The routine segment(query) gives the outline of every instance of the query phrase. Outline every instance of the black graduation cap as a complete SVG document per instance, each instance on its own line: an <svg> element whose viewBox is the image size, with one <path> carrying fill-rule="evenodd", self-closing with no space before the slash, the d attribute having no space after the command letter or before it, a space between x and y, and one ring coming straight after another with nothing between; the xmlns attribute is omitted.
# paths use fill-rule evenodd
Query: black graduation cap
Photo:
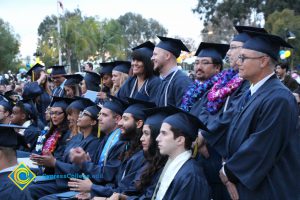
<svg viewBox="0 0 300 200"><path fill-rule="evenodd" d="M293 48L292 46L279 36L264 33L249 31L244 31L248 34L251 35L251 39L244 43L243 47L244 49L248 49L264 53L268 55L274 59L277 60L279 56L279 53L280 47L284 47Z"/></svg>
<svg viewBox="0 0 300 200"><path fill-rule="evenodd" d="M152 108L156 106L155 103L142 100L130 98L127 98L129 103L129 104L128 108L124 111L124 113L128 113L132 114L135 118L143 120L145 120L147 115L146 114L143 110L147 109L148 108Z"/></svg>
<svg viewBox="0 0 300 200"><path fill-rule="evenodd" d="M2 106L7 110L11 112L12 112L13 106L13 105L9 100L3 99L1 100L0 101L0 105Z"/></svg>
<svg viewBox="0 0 300 200"><path fill-rule="evenodd" d="M135 52L139 52L144 55L151 58L153 54L153 49L154 51L155 46L152 42L148 41L147 42L140 44L140 45L133 48L131 49Z"/></svg>
<svg viewBox="0 0 300 200"><path fill-rule="evenodd" d="M164 119L163 123L167 123L173 127L173 128L180 129L184 135L189 137L193 140L195 140L198 134L198 129L201 129L209 132L206 126L195 116L191 114L173 106L170 107L173 107L174 111L178 111L174 114Z"/></svg>
<svg viewBox="0 0 300 200"><path fill-rule="evenodd" d="M95 105L94 106L90 106L86 108L85 107L85 111L88 111L91 115L92 118L96 120L98 117L98 113L100 112L101 108L99 106Z"/></svg>
<svg viewBox="0 0 300 200"><path fill-rule="evenodd" d="M67 86L71 86L79 84L83 79L83 76L79 74L65 74L67 75L62 75L67 79L64 85Z"/></svg>
<svg viewBox="0 0 300 200"><path fill-rule="evenodd" d="M23 146L27 147L27 145L25 141L25 138L14 130L15 128L20 129L26 129L26 127L24 127L12 124L0 124L0 133L1 131L0 138L0 146L3 147L17 148L22 145Z"/></svg>
<svg viewBox="0 0 300 200"><path fill-rule="evenodd" d="M69 109L74 109L72 108L76 109L80 111L82 111L87 107L95 105L95 103L91 100L87 98L81 97L76 97L74 101L66 108Z"/></svg>
<svg viewBox="0 0 300 200"><path fill-rule="evenodd" d="M115 68L114 66L113 70L116 71L122 72L128 74L131 67L131 62L129 61L115 61Z"/></svg>
<svg viewBox="0 0 300 200"><path fill-rule="evenodd" d="M237 33L240 33L235 36L234 37L232 41L237 41L245 43L245 42L251 38L251 36L244 31L252 31L256 32L267 33L267 31L263 28L247 26L235 26L235 29L239 32Z"/></svg>
<svg viewBox="0 0 300 200"><path fill-rule="evenodd" d="M101 81L101 78L99 74L95 72L90 71L86 71L85 70L86 74L84 78L86 85L88 90L97 91L101 90L99 85Z"/></svg>
<svg viewBox="0 0 300 200"><path fill-rule="evenodd" d="M43 90L39 87L37 87L36 83L32 82L27 82L29 83L26 83L23 89L23 91L22 95L23 99L33 99L41 95L42 93L43 95Z"/></svg>
<svg viewBox="0 0 300 200"><path fill-rule="evenodd" d="M109 94L107 94L109 100L107 101L103 104L103 108L105 108L109 109L114 112L120 115L122 115L124 111L127 107L128 105L128 103L116 97Z"/></svg>
<svg viewBox="0 0 300 200"><path fill-rule="evenodd" d="M3 96L5 96L3 97L14 104L17 103L17 100L18 102L21 98L18 93L13 90L8 90L10 91L6 91ZM19 98L15 99L11 97L14 96L14 97L16 96Z"/></svg>
<svg viewBox="0 0 300 200"><path fill-rule="evenodd" d="M144 123L146 125L150 125L156 134L159 134L159 131L164 119L170 115L176 113L176 110L172 109L174 108L170 106L165 106L167 107L157 107L143 110L145 113L147 117ZM155 137L156 139L157 135L152 135L154 139Z"/></svg>
<svg viewBox="0 0 300 200"><path fill-rule="evenodd" d="M3 75L0 79L0 85L9 85L9 82Z"/></svg>
<svg viewBox="0 0 300 200"><path fill-rule="evenodd" d="M186 46L185 46L181 40L172 38L165 37L161 36L157 36L161 41L155 46L158 47L162 49L166 50L170 52L177 58L180 56L181 51L183 51L190 52Z"/></svg>
<svg viewBox="0 0 300 200"><path fill-rule="evenodd" d="M24 109L24 111L28 114L29 118L36 118L37 113L36 108L32 100L33 99L23 99L17 102L19 103L15 104L18 106L18 105L22 105Z"/></svg>
<svg viewBox="0 0 300 200"><path fill-rule="evenodd" d="M30 68L26 74L26 75L31 76L33 75L33 72L35 74L39 72L44 70L44 66L38 63L37 63L32 67Z"/></svg>
<svg viewBox="0 0 300 200"><path fill-rule="evenodd" d="M213 43L201 42L195 54L198 57L211 57L211 58L219 60L221 63L229 48L229 45L225 44Z"/></svg>
<svg viewBox="0 0 300 200"><path fill-rule="evenodd" d="M52 66L48 67L53 69L52 70L51 75L62 75L66 74L65 67L66 66L61 66L57 65L56 66Z"/></svg>
<svg viewBox="0 0 300 200"><path fill-rule="evenodd" d="M112 74L112 71L115 66L115 62L106 62L104 63L100 63L101 68L102 67L100 71L100 75L103 76L105 74Z"/></svg>
<svg viewBox="0 0 300 200"><path fill-rule="evenodd" d="M61 107L64 111L67 108L70 103L74 101L74 99L62 97L55 96L51 96L53 97L51 103L50 102L50 107Z"/></svg>

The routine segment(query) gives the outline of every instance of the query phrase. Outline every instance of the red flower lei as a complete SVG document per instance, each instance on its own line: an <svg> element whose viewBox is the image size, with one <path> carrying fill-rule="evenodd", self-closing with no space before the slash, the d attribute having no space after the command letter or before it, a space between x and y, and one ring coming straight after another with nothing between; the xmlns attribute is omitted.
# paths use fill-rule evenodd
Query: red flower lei
<svg viewBox="0 0 300 200"><path fill-rule="evenodd" d="M54 131L52 135L47 139L43 147L42 151L42 155L43 155L47 152L49 152L53 153L53 152L56 148L56 147L58 140L61 136L61 135L58 131Z"/></svg>

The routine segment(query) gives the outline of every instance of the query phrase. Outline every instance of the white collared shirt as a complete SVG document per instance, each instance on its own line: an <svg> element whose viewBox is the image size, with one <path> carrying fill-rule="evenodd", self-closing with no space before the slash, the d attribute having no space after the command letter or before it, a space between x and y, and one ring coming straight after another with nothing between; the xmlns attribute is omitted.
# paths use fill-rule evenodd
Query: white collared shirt
<svg viewBox="0 0 300 200"><path fill-rule="evenodd" d="M28 127L31 125L31 121L29 120L25 122L24 123L22 126L27 128ZM21 135L24 135L25 129L20 129L19 132Z"/></svg>
<svg viewBox="0 0 300 200"><path fill-rule="evenodd" d="M171 69L165 76L160 76L161 81L162 80L166 78L167 76L176 71L179 69L178 66L176 66L172 68Z"/></svg>
<svg viewBox="0 0 300 200"><path fill-rule="evenodd" d="M275 74L274 72L272 73L261 80L254 85L252 83L250 87L251 95L251 96L266 82L269 78Z"/></svg>

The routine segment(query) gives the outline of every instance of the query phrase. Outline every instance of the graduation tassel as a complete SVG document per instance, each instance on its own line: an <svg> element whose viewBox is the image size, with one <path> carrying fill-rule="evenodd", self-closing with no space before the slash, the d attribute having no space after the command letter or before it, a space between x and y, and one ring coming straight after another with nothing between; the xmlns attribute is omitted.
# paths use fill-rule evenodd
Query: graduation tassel
<svg viewBox="0 0 300 200"><path fill-rule="evenodd" d="M100 123L98 123L98 127L97 136L99 139L101 135Z"/></svg>
<svg viewBox="0 0 300 200"><path fill-rule="evenodd" d="M197 140L196 140L193 151L193 153L192 157L195 158L197 156L198 150L198 144Z"/></svg>
<svg viewBox="0 0 300 200"><path fill-rule="evenodd" d="M34 82L35 81L34 72L32 69L32 82Z"/></svg>

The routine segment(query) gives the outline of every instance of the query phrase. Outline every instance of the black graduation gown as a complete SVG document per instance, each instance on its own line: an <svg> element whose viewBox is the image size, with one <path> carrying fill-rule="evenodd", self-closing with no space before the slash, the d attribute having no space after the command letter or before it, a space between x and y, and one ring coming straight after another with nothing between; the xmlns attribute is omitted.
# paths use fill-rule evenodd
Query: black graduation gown
<svg viewBox="0 0 300 200"><path fill-rule="evenodd" d="M71 174L73 175L80 174L80 168L75 165L71 164L69 158L69 152L72 148L77 147L81 147L87 152L89 152L92 156L94 152L100 141L99 141L97 137L90 135L88 137L84 138L82 134L77 134L76 136L72 137L72 139L68 141L63 154L62 160L56 160L56 162L54 170L56 175L64 175ZM31 193L34 198L39 198L50 194L59 193L68 190L68 185L67 185L69 178L56 178L58 179L48 181L46 182L41 182L34 184L33 183L30 187ZM46 186L49 190L43 190Z"/></svg>
<svg viewBox="0 0 300 200"><path fill-rule="evenodd" d="M8 175L12 172L10 171L11 172L6 172L0 173L0 199L3 200L16 200L14 199L23 200L31 200L31 197L29 191L28 193L28 188L23 189L25 190L20 190L8 177Z"/></svg>
<svg viewBox="0 0 300 200"><path fill-rule="evenodd" d="M219 132L225 133L227 129L223 128L218 130L218 134L222 137L218 138L213 138L218 141L211 142L213 141L208 141L207 147L209 154L208 158L201 156L199 157L199 161L203 167L204 172L206 176L208 182L212 190L212 194L211 198L215 200L222 199L230 199L226 188L221 181L219 177L219 171L222 166L222 156L225 152L225 145L226 135ZM207 97L209 90L203 96L192 108L190 112L195 115L205 124L209 127L210 124L213 124L213 126L217 126L221 124L224 126L223 122L220 122L219 117L223 112L225 105L220 109L218 113L212 115L207 111L206 106L208 101ZM237 103L242 95L249 87L248 81L243 81L243 83L229 96L227 109L229 109ZM213 142L218 142L219 147L215 149L216 146L213 147L211 146L216 144ZM227 128L229 125L231 120L228 120Z"/></svg>
<svg viewBox="0 0 300 200"><path fill-rule="evenodd" d="M123 151L124 152L126 147L125 142L121 140L116 143L116 144L112 146L108 152L107 156L107 160L105 166L99 167L98 163L100 159L100 155L101 153L99 151L98 158L93 160L95 161L93 162L85 162L83 163L81 168L81 172L89 176L93 183L101 184L103 185L107 183L112 183L116 180L116 176L119 168L122 162L119 158L119 157Z"/></svg>
<svg viewBox="0 0 300 200"><path fill-rule="evenodd" d="M125 193L131 195L138 193L135 184L138 171L144 166L146 162L145 161L144 155L142 150L137 152L131 157L127 160L122 162L122 163L118 171L116 180L114 184L106 184L105 186L93 184L91 192L92 197L96 196L109 197L115 192L120 193Z"/></svg>
<svg viewBox="0 0 300 200"><path fill-rule="evenodd" d="M297 129L298 114L296 109L297 105L295 99L289 90L274 75L263 84L253 95L244 106L241 100L239 106L240 106L239 113L235 116L229 130L226 145L227 160L225 166L225 171L229 179L236 184L240 199L300 199L300 187L299 183L300 177L300 140L299 129Z"/></svg>
<svg viewBox="0 0 300 200"><path fill-rule="evenodd" d="M36 142L40 132L40 129L38 127L33 124L31 124L28 128L24 130L24 137L27 144L31 144L30 145L31 148L28 150L31 151L35 148ZM27 151L27 150L22 147L20 147L20 150Z"/></svg>
<svg viewBox="0 0 300 200"><path fill-rule="evenodd" d="M154 102L156 97L158 86L160 85L161 81L159 77L153 75L146 80L140 90L139 92L136 87L132 95L132 98L135 98L138 93L140 93L149 97L149 101ZM134 76L127 79L126 82L125 82L117 93L116 96L121 99L127 101L126 97L130 97L130 95L134 86L135 82L137 79L138 78Z"/></svg>
<svg viewBox="0 0 300 200"><path fill-rule="evenodd" d="M152 197L156 186L163 169L162 167L161 169L156 172L153 176L151 182L147 187L146 189L145 187L141 193L142 194L138 194L134 196L130 194L131 195L127 197L127 200L150 200ZM145 166L139 170L138 174L137 172L137 178L135 179L140 180L141 178L141 176L144 170L147 166L145 163ZM127 193L126 195L128 195Z"/></svg>
<svg viewBox="0 0 300 200"><path fill-rule="evenodd" d="M207 200L209 199L209 187L203 172L201 168L198 166L196 161L192 159L188 159L190 160L186 161L177 173L174 178L166 192L163 198L163 200L180 200L187 199L192 200L196 199Z"/></svg>
<svg viewBox="0 0 300 200"><path fill-rule="evenodd" d="M88 152L91 157L93 157L95 152L100 143L100 140L96 137L92 135L92 134L85 138L84 138L82 134L78 134L72 138L67 144L64 154L64 156L63 161L56 161L55 168L55 174L72 174L79 173L80 171L79 167L71 163L70 162L69 157L69 153L71 149L76 147L80 147L86 152ZM67 183L68 179L56 179L56 183L59 188L62 189L68 189Z"/></svg>
<svg viewBox="0 0 300 200"><path fill-rule="evenodd" d="M181 107L180 106L182 102L182 99L185 93L188 88L192 83L192 81L185 73L180 70L178 70L174 76L172 80L171 81L172 75L176 72L173 72L163 79L160 85L158 87L155 102L158 107L166 106L165 103L165 95L168 84L169 86L167 92L167 105L169 104L177 107Z"/></svg>

